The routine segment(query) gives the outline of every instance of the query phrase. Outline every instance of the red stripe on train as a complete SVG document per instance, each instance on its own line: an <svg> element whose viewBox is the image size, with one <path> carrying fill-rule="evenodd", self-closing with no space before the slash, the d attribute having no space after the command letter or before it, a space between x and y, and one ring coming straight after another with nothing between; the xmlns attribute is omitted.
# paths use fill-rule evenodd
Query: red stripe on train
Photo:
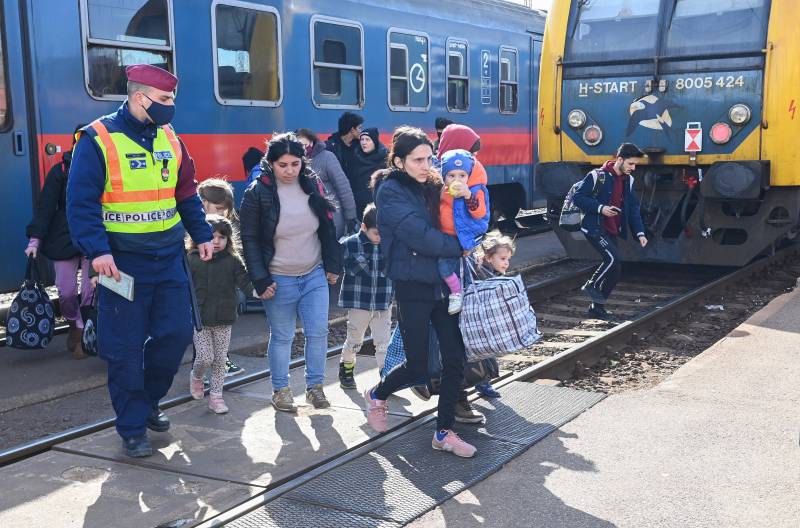
<svg viewBox="0 0 800 528"><path fill-rule="evenodd" d="M198 181L215 176L226 176L231 181L240 181L246 179L242 157L249 148L253 147L265 151L265 141L272 135L252 134L179 134L194 160ZM482 148L478 156L485 166L523 165L532 163L532 150L536 139L526 132L479 132ZM53 166L61 161L61 152L51 156L46 154L45 146L49 143L60 147L62 152L70 148L72 138L70 134L41 134L38 139L39 145L38 151L41 170L39 179L42 184L46 174ZM392 133L382 133L380 139L387 146L391 144ZM327 138L327 134L320 134L321 139Z"/></svg>

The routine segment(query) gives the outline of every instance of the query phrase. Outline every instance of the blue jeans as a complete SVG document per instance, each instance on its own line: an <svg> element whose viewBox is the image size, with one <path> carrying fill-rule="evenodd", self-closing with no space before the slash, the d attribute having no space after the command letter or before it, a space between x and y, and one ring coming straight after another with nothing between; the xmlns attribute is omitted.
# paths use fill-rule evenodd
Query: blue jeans
<svg viewBox="0 0 800 528"><path fill-rule="evenodd" d="M272 299L263 301L268 327L271 333L268 345L269 364L273 389L277 390L289 386L289 367L292 345L295 336L296 320L299 314L305 338L305 374L307 387L323 383L327 356L329 289L324 270L319 266L306 275L298 276L272 275L277 286L275 295Z"/></svg>

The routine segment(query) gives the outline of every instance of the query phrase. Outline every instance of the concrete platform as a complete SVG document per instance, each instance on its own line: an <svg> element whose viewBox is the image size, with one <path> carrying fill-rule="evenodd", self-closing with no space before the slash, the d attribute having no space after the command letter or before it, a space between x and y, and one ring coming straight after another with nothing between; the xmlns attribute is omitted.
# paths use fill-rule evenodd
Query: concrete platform
<svg viewBox="0 0 800 528"><path fill-rule="evenodd" d="M413 522L414 527L650 527L797 527L800 519L800 451L798 445L800 394L797 385L800 374L800 290L781 296L654 389L610 396L530 449L499 472Z"/></svg>
<svg viewBox="0 0 800 528"><path fill-rule="evenodd" d="M173 426L168 433L151 433L149 437L157 453L145 459L132 460L125 456L115 430L106 430L56 446L56 450L129 463L138 466L236 483L263 487L309 467L329 457L366 442L375 434L367 425L363 412L353 406L316 410L304 403L296 415L276 412L265 398L230 392L224 397L231 411L225 415L214 415L207 407L207 400L192 402L168 412ZM408 421L409 417L396 415L390 417L388 426L393 427Z"/></svg>
<svg viewBox="0 0 800 528"><path fill-rule="evenodd" d="M175 474L66 453L50 452L0 470L3 491L0 495L0 527L87 527L140 528L146 526L155 526L175 520L200 521L207 519L259 492L260 488ZM192 523L174 525L187 526Z"/></svg>
<svg viewBox="0 0 800 528"><path fill-rule="evenodd" d="M332 406L356 410L366 410L363 394L364 390L377 384L379 377L376 360L373 356L364 356L358 355L354 378L359 389L355 390L344 390L339 387L338 377L339 357L330 358L326 363L325 386L325 392ZM407 388L391 396L388 401L390 414L405 416L417 415L429 409L435 408L437 404L436 396L427 402L418 398ZM265 379L233 389L230 393L242 395L269 402L272 394L271 379ZM290 385L298 403L304 402L305 380L302 367L291 372Z"/></svg>

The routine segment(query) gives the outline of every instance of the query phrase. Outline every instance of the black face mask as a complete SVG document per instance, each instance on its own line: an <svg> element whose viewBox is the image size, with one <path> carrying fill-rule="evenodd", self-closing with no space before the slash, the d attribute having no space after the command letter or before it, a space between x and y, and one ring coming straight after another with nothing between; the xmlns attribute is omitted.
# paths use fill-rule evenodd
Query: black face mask
<svg viewBox="0 0 800 528"><path fill-rule="evenodd" d="M147 99L151 101L151 104L149 108L142 107L155 125L160 126L170 123L174 117L176 108L175 105L165 105L154 101L145 94L143 94Z"/></svg>

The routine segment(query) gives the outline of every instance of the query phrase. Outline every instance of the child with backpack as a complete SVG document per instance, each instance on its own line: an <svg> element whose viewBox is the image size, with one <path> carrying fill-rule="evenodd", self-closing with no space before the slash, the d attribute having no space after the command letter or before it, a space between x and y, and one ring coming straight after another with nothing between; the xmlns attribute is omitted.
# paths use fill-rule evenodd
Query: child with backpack
<svg viewBox="0 0 800 528"><path fill-rule="evenodd" d="M237 315L237 287L246 292L252 292L253 288L245 268L236 250L235 235L231 222L223 216L213 214L205 216L213 231L213 255L210 261L202 261L193 242L189 242L188 262L194 286L203 329L194 333L194 343L196 355L190 375L190 393L194 399L202 399L204 395L203 377L210 368L210 386L209 409L218 414L227 413L228 409L222 397L226 360L231 337L231 330Z"/></svg>
<svg viewBox="0 0 800 528"><path fill-rule="evenodd" d="M454 149L443 154L439 163L444 183L440 199L440 225L443 232L457 237L464 251L473 250L487 230L490 216L487 182L485 172L473 171L475 159L471 153L462 149ZM461 312L463 290L460 277L457 273L460 267L460 258L441 258L438 263L440 275L450 290L448 310L451 315Z"/></svg>
<svg viewBox="0 0 800 528"><path fill-rule="evenodd" d="M237 253L242 257L243 253L238 236L240 231L238 215L234 207L234 191L232 185L223 178L209 178L199 184L197 190L206 214L217 214L228 219L232 226L233 230L237 235L231 242L235 244ZM241 374L246 370L226 357L225 368L225 377ZM244 297L239 297L239 304L245 302L245 297L250 295L251 291L244 291Z"/></svg>
<svg viewBox="0 0 800 528"><path fill-rule="evenodd" d="M380 235L377 228L377 208L371 203L364 208L360 232L342 239L344 270L339 299L339 306L348 309L347 336L342 351L339 373L340 385L343 389L357 389L353 375L357 353L362 345L366 328L370 326L379 372L384 366L384 362L391 337L391 306L394 292L392 282L387 276L385 263L380 248Z"/></svg>

